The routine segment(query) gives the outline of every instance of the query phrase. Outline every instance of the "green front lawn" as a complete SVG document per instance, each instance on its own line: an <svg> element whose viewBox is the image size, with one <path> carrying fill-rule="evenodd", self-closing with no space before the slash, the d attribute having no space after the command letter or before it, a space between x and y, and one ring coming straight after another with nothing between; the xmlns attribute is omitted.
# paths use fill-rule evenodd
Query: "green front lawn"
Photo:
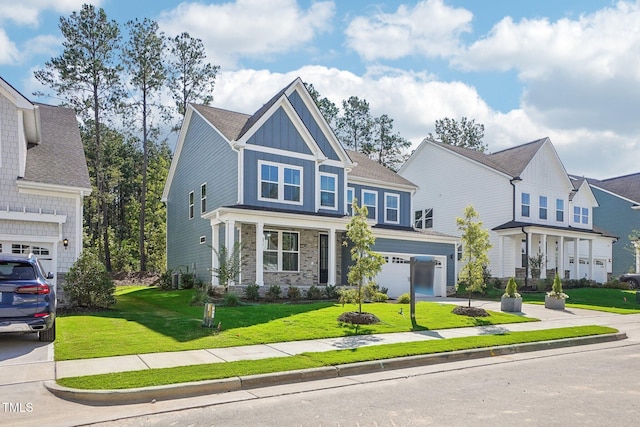
<svg viewBox="0 0 640 427"><path fill-rule="evenodd" d="M311 339L338 337L353 335L453 328L523 322L538 320L499 312L491 312L491 316L484 318L473 318L451 314L453 305L421 302L416 305L416 324L412 326L409 304L376 303L363 305L363 311L371 312L381 319L382 323L357 327L337 322L337 316L346 311L353 311L358 308L353 305L344 306L330 302L317 302L306 304L267 304L216 308L215 323L221 326L220 332L201 327L203 307L189 305L193 290L163 291L148 287L127 287L117 289L117 303L112 309L98 312L60 315L57 321L58 325L55 353L56 360L68 360L111 356L225 347Z"/></svg>
<svg viewBox="0 0 640 427"><path fill-rule="evenodd" d="M64 378L57 381L60 385L82 389L121 389L152 386L209 380L328 366L334 366L342 364L425 354L429 354L496 346L613 333L618 330L599 326L582 326L538 331L518 332L511 332L499 335L492 335L380 345L355 349L323 352L306 353L290 357L186 366L178 367L106 374L80 377Z"/></svg>
<svg viewBox="0 0 640 427"><path fill-rule="evenodd" d="M607 288L572 288L563 291L570 296L566 301L566 307L580 308L594 310L623 314L627 314L640 313L640 305L636 301L635 291ZM498 301L504 292L504 290L488 287L485 294L473 294L473 299L484 299ZM543 303L545 295L544 292L521 293L524 303ZM463 298L468 297L462 289L456 296Z"/></svg>

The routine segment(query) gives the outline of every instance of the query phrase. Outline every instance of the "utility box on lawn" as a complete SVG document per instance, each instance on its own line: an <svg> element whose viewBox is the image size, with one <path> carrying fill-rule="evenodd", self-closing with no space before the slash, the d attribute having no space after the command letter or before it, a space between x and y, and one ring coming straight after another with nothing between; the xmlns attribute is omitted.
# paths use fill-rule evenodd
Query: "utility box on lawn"
<svg viewBox="0 0 640 427"><path fill-rule="evenodd" d="M431 256L415 256L410 258L410 284L411 306L411 317L413 322L415 319L415 306L416 296L434 296L435 268L437 263L435 257Z"/></svg>

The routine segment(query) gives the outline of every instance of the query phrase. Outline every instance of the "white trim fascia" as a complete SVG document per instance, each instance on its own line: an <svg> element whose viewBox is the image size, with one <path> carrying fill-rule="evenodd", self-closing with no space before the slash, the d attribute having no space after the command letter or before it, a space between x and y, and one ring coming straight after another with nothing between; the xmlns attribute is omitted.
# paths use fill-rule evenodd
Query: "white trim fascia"
<svg viewBox="0 0 640 427"><path fill-rule="evenodd" d="M592 204L591 208L598 207L600 206L596 198L591 189L591 187L587 180L585 179L577 190L576 195L582 191L588 191L588 196L591 200ZM585 189L587 190L583 190L583 187L587 188Z"/></svg>
<svg viewBox="0 0 640 427"><path fill-rule="evenodd" d="M0 234L0 241L6 241L34 243L49 243L54 245L60 242L60 240L58 237L50 236L21 235L9 234Z"/></svg>
<svg viewBox="0 0 640 427"><path fill-rule="evenodd" d="M606 239L617 240L615 237L610 237L585 228L581 230L576 228L576 230L569 230L543 227L543 225L528 225L523 227L527 230L527 233L553 235L571 239L578 238L581 240L594 240L602 238ZM498 230L490 230L500 236L508 236L522 234L522 227L518 227L514 229Z"/></svg>
<svg viewBox="0 0 640 427"><path fill-rule="evenodd" d="M411 241L418 241L434 243L441 243L454 245L459 241L459 237L442 235L432 235L417 231L408 231L379 228L373 227L372 232L376 238L381 238Z"/></svg>
<svg viewBox="0 0 640 427"><path fill-rule="evenodd" d="M0 220L11 220L16 221L35 222L39 222L61 224L66 223L67 215L51 214L35 213L15 211L3 210L0 213Z"/></svg>
<svg viewBox="0 0 640 427"><path fill-rule="evenodd" d="M244 149L240 147L237 150L238 155L237 158L238 162L237 167L238 172L237 187L238 185L237 192L238 196L237 201L238 204L243 204L244 202Z"/></svg>
<svg viewBox="0 0 640 427"><path fill-rule="evenodd" d="M28 181L20 179L16 181L20 193L68 198L74 198L79 195L83 197L91 194L93 188L74 187L55 184L42 183L33 181Z"/></svg>
<svg viewBox="0 0 640 427"><path fill-rule="evenodd" d="M285 94L288 98L294 91L297 91L307 108L311 113L316 123L320 124L323 133L338 156L342 160L342 167L353 166L353 163L347 154L341 143L339 142L331 128L324 117L320 112L318 108L306 89L302 80L298 77L294 83L285 92Z"/></svg>
<svg viewBox="0 0 640 427"><path fill-rule="evenodd" d="M350 175L347 184L356 184L373 187L407 192L415 193L417 187L413 186L400 184L389 183L378 180L351 176Z"/></svg>
<svg viewBox="0 0 640 427"><path fill-rule="evenodd" d="M7 82L4 79L0 78L0 94L7 98L10 102L20 109L27 110L33 110L37 107L32 103L23 95L15 89Z"/></svg>
<svg viewBox="0 0 640 427"><path fill-rule="evenodd" d="M263 223L265 227L272 226L277 226L295 228L303 228L327 230L334 228L340 231L345 231L351 217L329 217L299 213L289 213L274 211L252 210L231 207L227 208L223 207L217 209L202 216L203 219L209 219L213 225L232 219L237 222L250 223Z"/></svg>
<svg viewBox="0 0 640 427"><path fill-rule="evenodd" d="M186 113L182 123L173 157L162 194L161 201L166 203L168 198L170 188L177 166L186 134L186 130L189 126L193 112L195 111L191 105L188 105ZM214 129L216 128L203 117L200 113L199 116L205 120Z"/></svg>
<svg viewBox="0 0 640 427"><path fill-rule="evenodd" d="M595 188L610 195L614 196L625 201L638 206L632 206L631 209L640 209L640 202L629 199L619 194L609 190L603 188L593 184L589 184L590 186Z"/></svg>

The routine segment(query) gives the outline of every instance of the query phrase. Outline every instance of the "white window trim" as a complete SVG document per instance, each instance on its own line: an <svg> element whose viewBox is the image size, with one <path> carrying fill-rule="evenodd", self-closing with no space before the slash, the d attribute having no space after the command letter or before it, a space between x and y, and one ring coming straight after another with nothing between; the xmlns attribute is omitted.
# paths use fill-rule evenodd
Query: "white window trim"
<svg viewBox="0 0 640 427"><path fill-rule="evenodd" d="M277 263L277 270L267 270L265 265L263 262L263 272L268 273L300 273L300 232L297 231L281 230L264 229L262 233L274 233L278 235ZM298 247L297 251L285 251L282 244L283 238L283 233L288 233L297 234L298 238ZM283 253L296 253L298 258L297 264L298 268L297 270L282 270L283 262ZM268 250L263 247L263 253L270 252L275 252L277 251ZM264 245L264 239L263 242Z"/></svg>
<svg viewBox="0 0 640 427"><path fill-rule="evenodd" d="M267 161L260 160L258 161L257 180L257 196L258 200L263 201L288 204L297 205L303 205L304 196L303 192L304 188L304 170L302 167L298 166ZM262 184L261 171L263 165L278 167L278 198L276 199L262 197L261 184ZM296 201L284 200L284 170L286 169L298 170L300 173L300 200Z"/></svg>
<svg viewBox="0 0 640 427"><path fill-rule="evenodd" d="M336 174L325 172L319 172L320 182L319 186L320 200L320 209L334 210L338 210L338 175ZM322 205L322 200L321 193L324 191L330 193L330 191L326 190L322 190L322 186L321 182L323 176L333 178L334 180L334 192L333 190L334 198L334 206L326 206Z"/></svg>
<svg viewBox="0 0 640 427"><path fill-rule="evenodd" d="M345 203L345 215L349 215L353 216L353 210L352 210L350 215L349 213L349 208L352 208L353 199L354 199L356 194L355 192L355 188L353 187L347 187ZM349 197L348 196L350 190L352 194L352 198L350 203L349 201Z"/></svg>
<svg viewBox="0 0 640 427"><path fill-rule="evenodd" d="M546 196L539 196L538 217L540 220L544 221L548 221L549 219L549 198ZM544 209L546 214L546 218L541 218L542 209ZM542 201L544 197L545 203L546 201L546 206L542 206Z"/></svg>
<svg viewBox="0 0 640 427"><path fill-rule="evenodd" d="M363 189L361 192L362 199L361 200L360 206L364 206L365 197L365 194L372 194L375 196L374 217L370 219L372 219L377 221L378 215L378 192L376 191L369 190ZM368 211L370 210L368 205L367 204Z"/></svg>
<svg viewBox="0 0 640 427"><path fill-rule="evenodd" d="M200 191L201 195L201 214L202 214L206 213L206 209L207 193L206 195L207 189L207 184L206 182L202 184L201 185ZM203 193L203 188L204 190L204 196Z"/></svg>
<svg viewBox="0 0 640 427"><path fill-rule="evenodd" d="M194 191L190 191L188 197L188 216L189 220L193 219L195 215L194 209L195 197Z"/></svg>
<svg viewBox="0 0 640 427"><path fill-rule="evenodd" d="M396 193L386 193L385 191L384 196L384 200L385 204L384 211L384 217L385 223L394 224L399 224L400 222L400 195ZM392 208L397 211L397 216L396 214L397 220L395 221L388 220L387 211L389 208L387 205L387 197L392 197L396 199L397 203L397 208Z"/></svg>
<svg viewBox="0 0 640 427"><path fill-rule="evenodd" d="M521 208L520 213L522 218L531 218L531 195L532 194L523 192L522 194L521 192ZM523 211L525 206L528 207L528 215L525 216ZM529 199L529 202L527 203L524 202L524 196L527 195Z"/></svg>
<svg viewBox="0 0 640 427"><path fill-rule="evenodd" d="M565 221L565 206L564 199L556 199L555 219L557 223L558 222L564 223ZM558 220L558 213L561 212L562 212L562 221ZM562 209L559 209L558 206L558 201L562 201Z"/></svg>

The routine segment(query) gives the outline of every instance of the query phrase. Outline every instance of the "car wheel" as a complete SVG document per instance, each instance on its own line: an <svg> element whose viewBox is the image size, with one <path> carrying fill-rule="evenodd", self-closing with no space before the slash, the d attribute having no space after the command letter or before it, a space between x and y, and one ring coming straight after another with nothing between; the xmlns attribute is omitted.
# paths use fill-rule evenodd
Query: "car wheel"
<svg viewBox="0 0 640 427"><path fill-rule="evenodd" d="M639 285L639 283L637 279L632 279L634 278L630 279L629 278L628 282L630 285L632 289L638 289Z"/></svg>
<svg viewBox="0 0 640 427"><path fill-rule="evenodd" d="M49 329L41 331L38 332L38 338L40 342L52 342L55 340L56 334L56 323L54 322L53 326Z"/></svg>

